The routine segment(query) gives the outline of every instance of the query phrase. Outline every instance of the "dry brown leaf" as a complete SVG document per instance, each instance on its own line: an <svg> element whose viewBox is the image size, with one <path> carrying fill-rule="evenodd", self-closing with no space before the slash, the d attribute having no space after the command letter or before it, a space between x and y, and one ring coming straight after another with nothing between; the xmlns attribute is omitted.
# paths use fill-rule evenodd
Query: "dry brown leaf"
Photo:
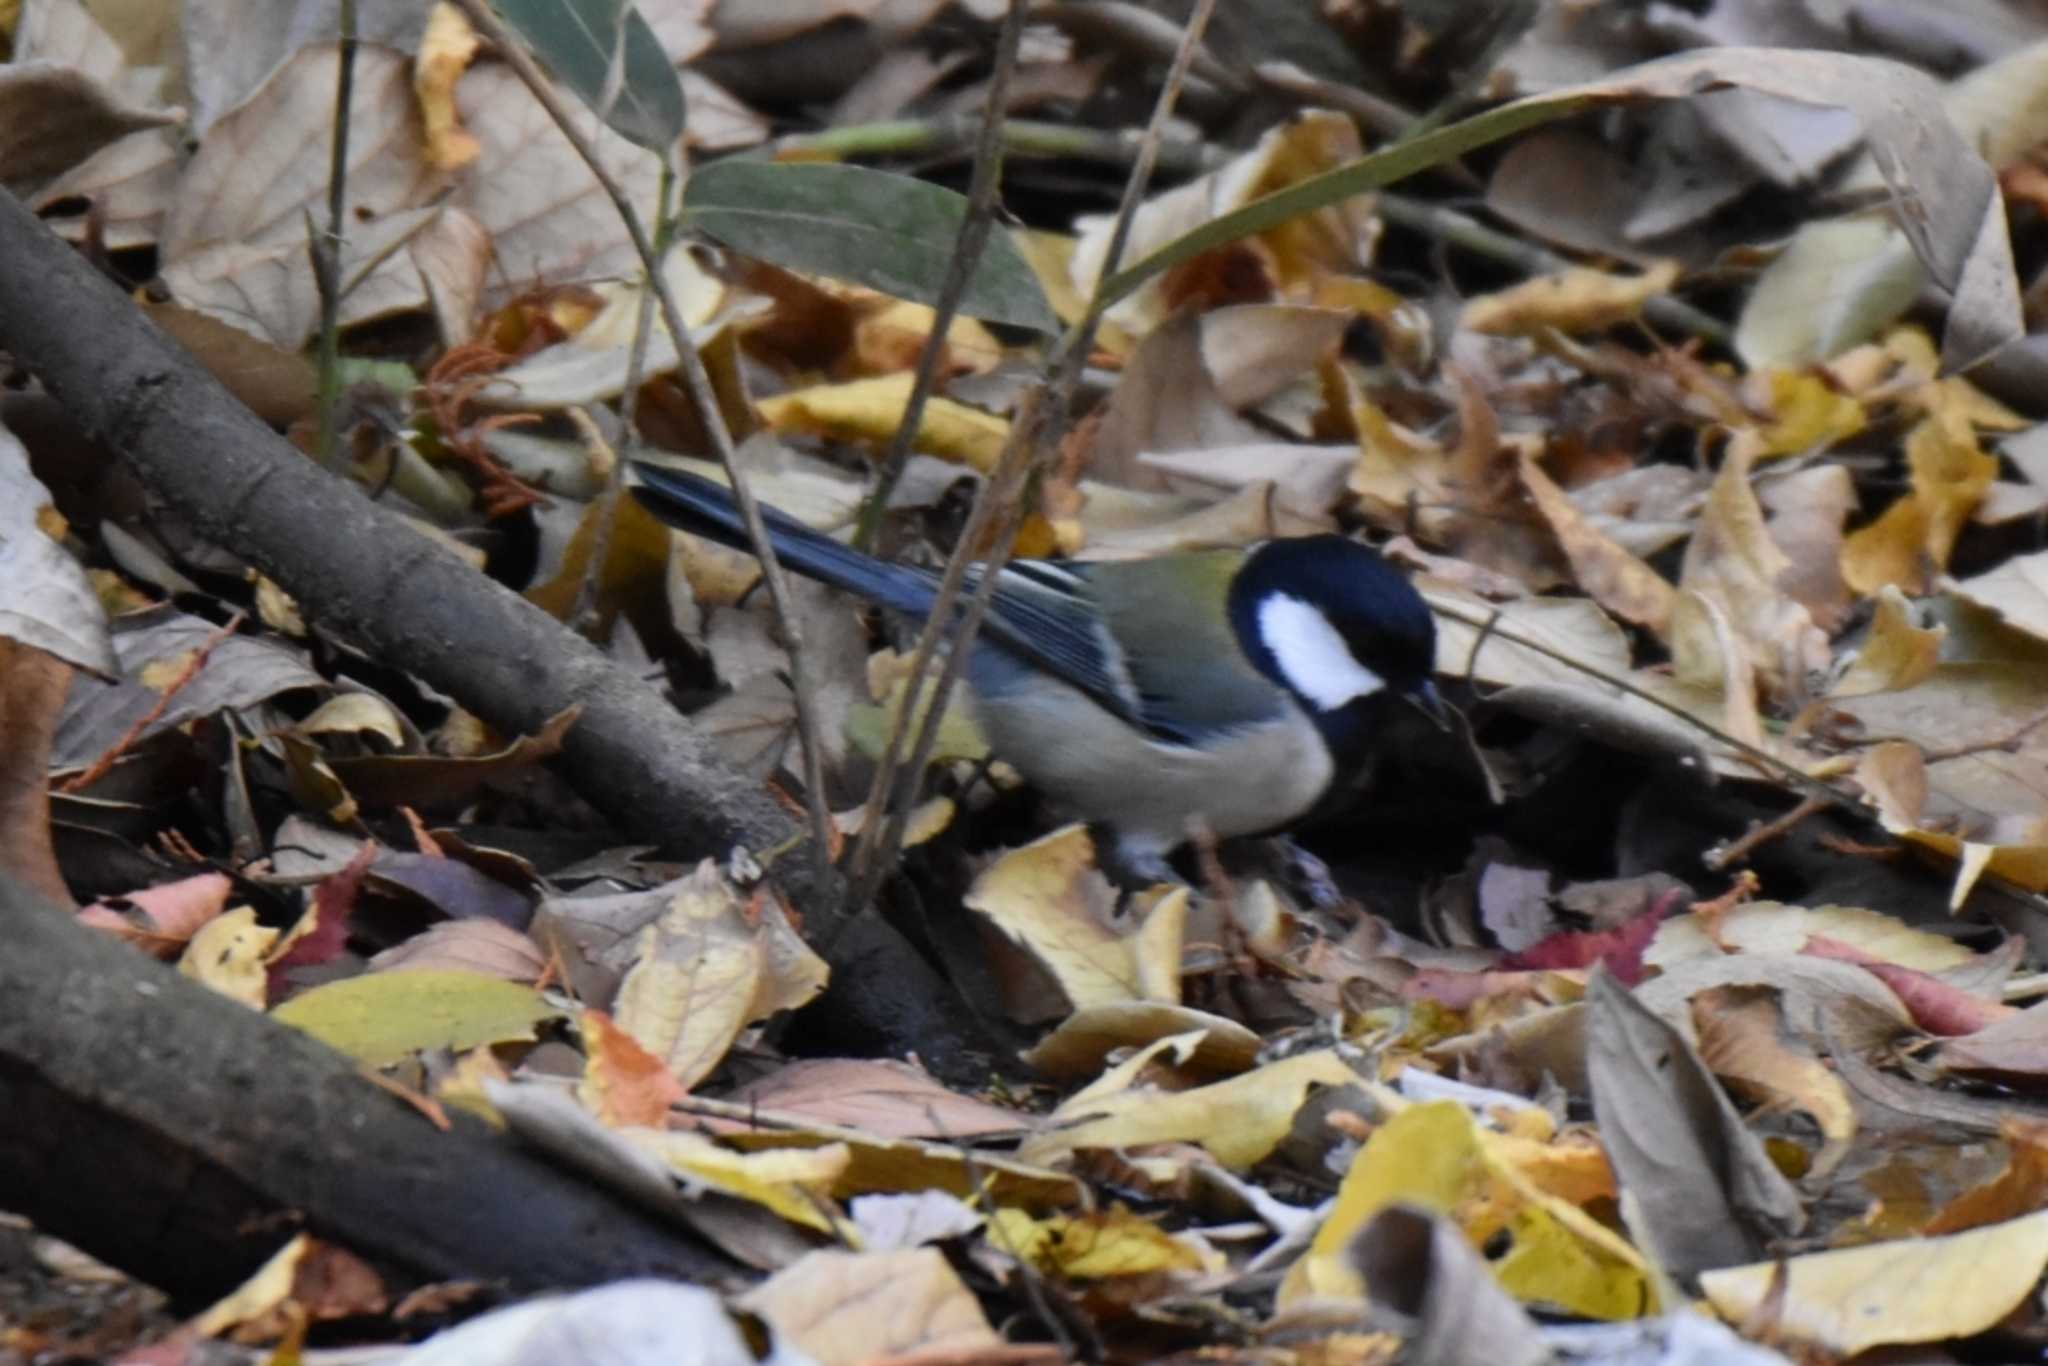
<svg viewBox="0 0 2048 1366"><path fill-rule="evenodd" d="M2048 550L2011 558L1993 570L1960 582L1954 590L1958 595L1994 612L2011 625L2036 637L2048 640Z"/></svg>
<svg viewBox="0 0 2048 1366"><path fill-rule="evenodd" d="M1812 1117L1826 1144L1813 1163L1819 1171L1831 1171L1846 1154L1858 1128L1855 1110L1846 1086L1817 1055L1810 1043L1786 1032L1779 1008L1770 994L1754 990L1722 988L1698 993L1692 1003L1701 1061L1741 1096L1774 1109L1796 1109Z"/></svg>
<svg viewBox="0 0 2048 1366"><path fill-rule="evenodd" d="M918 1066L891 1059L807 1059L794 1061L735 1092L732 1102L773 1112L779 1121L790 1119L854 1128L881 1137L927 1137L958 1140L1029 1129L1036 1121L1034 1116L950 1091Z"/></svg>
<svg viewBox="0 0 2048 1366"><path fill-rule="evenodd" d="M713 862L706 860L691 876L671 885L669 904L659 920L641 933L637 959L621 986L613 1011L617 1024L649 1051L664 1060L687 1090L711 1072L746 1025L806 1001L824 987L826 967L794 934L777 905L758 897L752 904L744 903Z"/></svg>
<svg viewBox="0 0 2048 1366"><path fill-rule="evenodd" d="M616 1128L636 1126L659 1127L666 1122L670 1108L686 1092L661 1059L650 1053L601 1011L586 1008L579 1020L585 1051L585 1070L578 1089L578 1101L605 1123Z"/></svg>
<svg viewBox="0 0 2048 1366"><path fill-rule="evenodd" d="M1538 463L1533 453L1525 451L1520 464L1522 482L1537 510L1551 528L1572 565L1579 588L1621 619L1661 634L1667 630L1677 594L1655 570L1613 540L1584 516Z"/></svg>
<svg viewBox="0 0 2048 1366"><path fill-rule="evenodd" d="M1740 432L1730 441L1695 536L1688 547L1678 586L1710 602L1717 620L1713 633L1681 632L1673 625L1674 669L1681 679L1705 684L1721 679L1745 657L1771 700L1803 701L1810 679L1828 666L1827 641L1804 606L1787 596L1780 584L1792 563L1771 536L1749 478L1757 450L1754 433ZM1740 645L1730 650L1718 640L1722 621ZM1755 743L1760 735L1754 731L1742 736ZM1731 691L1729 703L1741 702Z"/></svg>
<svg viewBox="0 0 2048 1366"><path fill-rule="evenodd" d="M827 1250L815 1251L738 1298L739 1306L766 1319L780 1338L828 1366L916 1353L936 1359L1002 1346L1002 1341L984 1317L978 1302L937 1250L921 1248L895 1252L861 1254Z"/></svg>

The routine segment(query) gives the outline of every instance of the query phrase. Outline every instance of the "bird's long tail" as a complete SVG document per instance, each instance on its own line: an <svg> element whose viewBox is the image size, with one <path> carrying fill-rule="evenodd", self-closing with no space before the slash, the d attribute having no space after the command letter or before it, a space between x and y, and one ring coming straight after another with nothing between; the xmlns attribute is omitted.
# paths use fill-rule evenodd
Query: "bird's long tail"
<svg viewBox="0 0 2048 1366"><path fill-rule="evenodd" d="M765 505L760 509L780 561L793 571L864 598L892 610L920 616L929 612L934 600L935 578L923 569L884 562L841 543ZM730 490L708 478L636 460L634 468L639 480L633 490L644 506L664 523L737 549L752 550L743 520Z"/></svg>

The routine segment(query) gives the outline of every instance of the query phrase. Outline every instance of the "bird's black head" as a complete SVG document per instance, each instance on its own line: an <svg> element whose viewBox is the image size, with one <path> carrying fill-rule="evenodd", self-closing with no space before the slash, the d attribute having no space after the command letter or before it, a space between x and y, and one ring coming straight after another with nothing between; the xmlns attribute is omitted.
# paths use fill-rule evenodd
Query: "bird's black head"
<svg viewBox="0 0 2048 1366"><path fill-rule="evenodd" d="M1430 685L1435 649L1435 627L1428 606L1406 578L1369 547L1336 534L1269 541L1248 555L1231 587L1230 609L1234 631L1256 667L1298 699L1336 741L1353 730L1375 698L1388 697L1434 700Z"/></svg>

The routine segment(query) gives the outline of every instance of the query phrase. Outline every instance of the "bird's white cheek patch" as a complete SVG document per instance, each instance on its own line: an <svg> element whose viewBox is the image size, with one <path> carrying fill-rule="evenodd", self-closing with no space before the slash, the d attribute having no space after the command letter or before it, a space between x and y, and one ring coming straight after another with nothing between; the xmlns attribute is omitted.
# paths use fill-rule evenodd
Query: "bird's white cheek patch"
<svg viewBox="0 0 2048 1366"><path fill-rule="evenodd" d="M1384 688L1384 679L1358 661L1341 634L1318 608L1288 594L1273 594L1259 604L1258 623L1263 640L1272 653L1285 680L1320 710L1332 710Z"/></svg>

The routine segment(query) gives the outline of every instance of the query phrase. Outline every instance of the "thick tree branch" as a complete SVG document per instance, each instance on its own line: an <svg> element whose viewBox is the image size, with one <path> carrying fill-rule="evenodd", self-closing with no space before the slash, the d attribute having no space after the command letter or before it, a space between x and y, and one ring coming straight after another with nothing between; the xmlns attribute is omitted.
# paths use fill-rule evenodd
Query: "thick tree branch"
<svg viewBox="0 0 2048 1366"><path fill-rule="evenodd" d="M242 554L294 596L311 621L423 680L506 733L529 733L571 705L582 708L561 755L568 778L587 799L629 831L720 857L737 844L760 852L788 841L799 829L759 782L728 767L659 693L521 597L497 585L283 441L11 195L0 190L0 344L39 377L93 440L126 459L146 484L208 537ZM976 1048L972 1018L916 952L878 926L862 936L872 957L897 944L884 982L838 973L826 1004L856 1035L889 1040L888 1052L917 1050L939 1071ZM836 879L800 857L776 862L775 881L809 919L823 925L838 914Z"/></svg>
<svg viewBox="0 0 2048 1366"><path fill-rule="evenodd" d="M515 1291L602 1283L625 1275L656 1274L699 1280L736 1274L738 1268L659 1217L560 1169L459 1111L447 1133L359 1074L353 1062L314 1040L216 994L110 938L82 929L71 917L0 872L0 998L0 1115L0 1205L172 1294L198 1299L223 1294L301 1227L333 1239L403 1279L482 1279Z"/></svg>

